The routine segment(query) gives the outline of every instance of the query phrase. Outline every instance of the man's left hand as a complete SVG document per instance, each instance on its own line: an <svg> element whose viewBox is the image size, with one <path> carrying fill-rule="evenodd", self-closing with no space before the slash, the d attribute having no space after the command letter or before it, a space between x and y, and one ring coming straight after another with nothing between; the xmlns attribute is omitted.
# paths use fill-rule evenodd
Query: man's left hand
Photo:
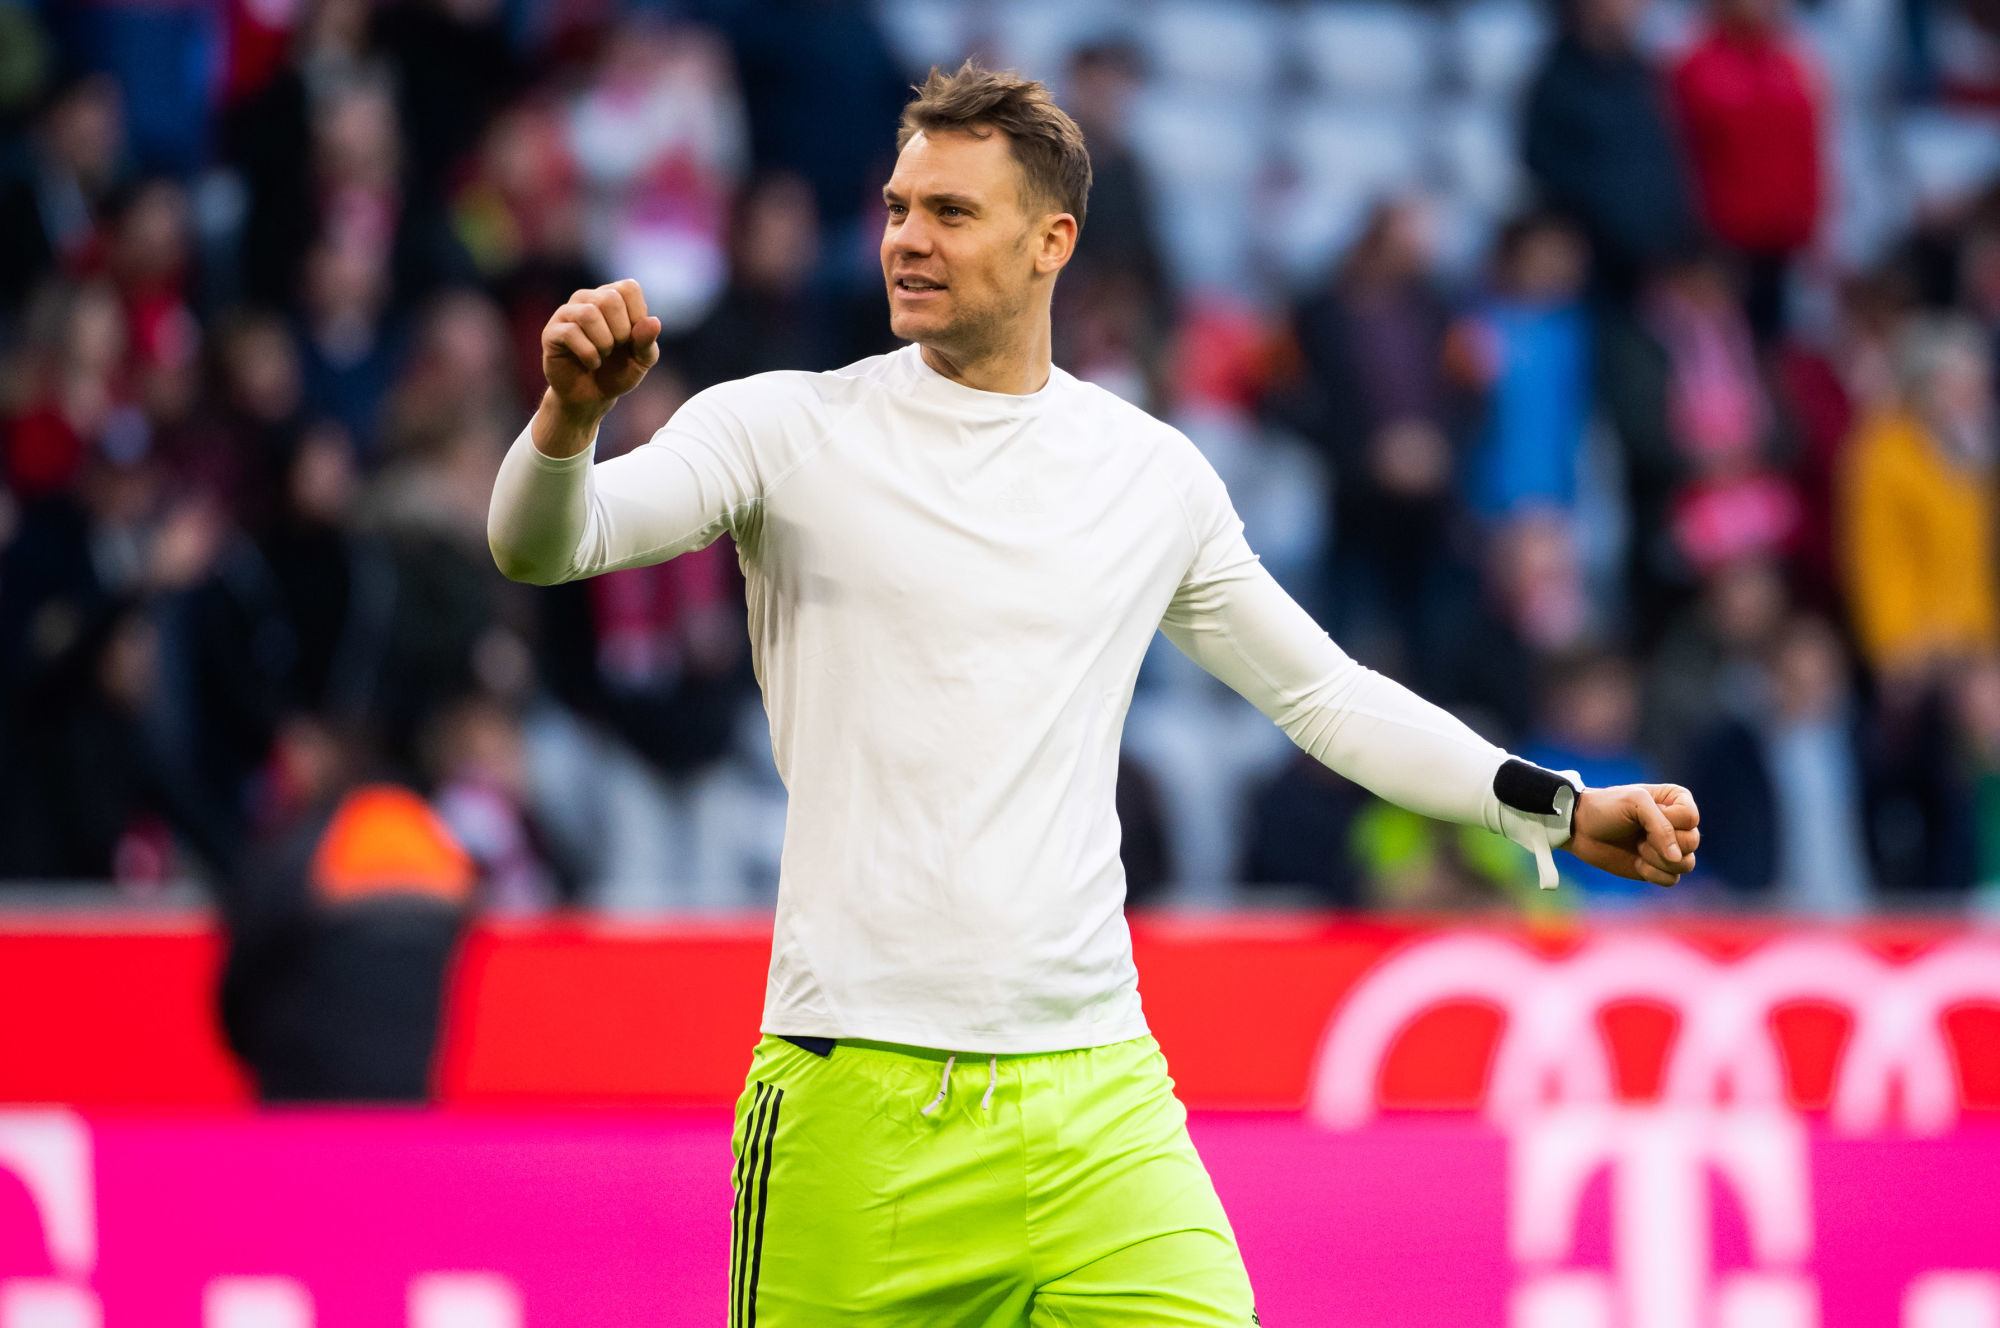
<svg viewBox="0 0 2000 1328"><path fill-rule="evenodd" d="M1583 790L1578 796L1572 820L1572 837L1565 847L1580 860L1621 876L1669 887L1694 868L1700 838L1698 809L1686 788L1670 784L1635 784Z"/></svg>

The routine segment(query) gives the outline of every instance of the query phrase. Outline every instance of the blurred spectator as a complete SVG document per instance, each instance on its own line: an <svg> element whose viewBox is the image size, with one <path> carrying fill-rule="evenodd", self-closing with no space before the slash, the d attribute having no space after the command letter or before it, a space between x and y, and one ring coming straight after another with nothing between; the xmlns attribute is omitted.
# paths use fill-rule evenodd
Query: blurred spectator
<svg viewBox="0 0 2000 1328"><path fill-rule="evenodd" d="M1524 157L1547 205L1576 219L1589 240L1601 292L1628 299L1644 271L1680 252L1694 236L1693 219L1661 78L1636 45L1636 32L1648 0L1566 0L1561 34L1549 51L1529 91L1524 120Z"/></svg>
<svg viewBox="0 0 2000 1328"><path fill-rule="evenodd" d="M32 312L21 354L23 389L6 424L5 473L10 491L25 503L69 491L76 485L91 446L97 443L117 415L131 428L130 411L121 411L128 352L128 328L114 289L104 282L49 289Z"/></svg>
<svg viewBox="0 0 2000 1328"><path fill-rule="evenodd" d="M506 624L502 607L519 592L495 570L485 536L486 512L499 462L511 437L510 421L475 415L439 437L430 450L403 457L377 477L364 504L364 521L387 545L390 573L382 664L372 710L389 755L407 761L426 722L438 707L477 690L517 699L532 678L528 648Z"/></svg>
<svg viewBox="0 0 2000 1328"><path fill-rule="evenodd" d="M246 197L240 238L241 288L249 301L286 310L302 296L304 254L318 236L320 204L314 148L315 120L350 86L381 76L366 47L371 6L364 0L317 0L300 8L296 24L271 35L286 53L284 60L245 68L230 88L232 100L223 121L225 155L242 180Z"/></svg>
<svg viewBox="0 0 2000 1328"><path fill-rule="evenodd" d="M501 113L483 138L452 203L454 229L483 279L502 279L545 249L549 224L545 209L556 212L559 226L573 234L578 233L576 167L565 138L562 123L553 108L539 99Z"/></svg>
<svg viewBox="0 0 2000 1328"><path fill-rule="evenodd" d="M1705 220L1712 234L1744 258L1747 269L1745 305L1753 332L1766 343L1783 331L1788 261L1815 239L1827 190L1821 143L1825 115L1818 75L1792 40L1786 25L1787 0L1711 0L1711 25L1672 71L1675 101Z"/></svg>
<svg viewBox="0 0 2000 1328"><path fill-rule="evenodd" d="M196 0L99 0L88 4L51 6L49 16L58 42L76 66L115 79L128 114L131 147L140 167L185 179L206 163L212 126L210 73L218 64L218 30L208 6Z"/></svg>
<svg viewBox="0 0 2000 1328"><path fill-rule="evenodd" d="M692 387L699 389L724 381L780 368L828 369L838 367L839 346L833 304L819 274L819 231L811 188L798 176L774 173L751 183L742 194L731 230L731 282L707 317L679 342L674 353L687 367Z"/></svg>
<svg viewBox="0 0 2000 1328"><path fill-rule="evenodd" d="M103 211L126 170L123 104L115 81L103 74L79 78L54 91L19 157L0 168L0 320L15 316L37 281L56 269L74 273L86 266Z"/></svg>
<svg viewBox="0 0 2000 1328"><path fill-rule="evenodd" d="M868 6L860 0L737 0L719 8L748 113L752 162L757 169L795 173L810 182L837 251L860 236L856 223L866 220L860 231L872 230L879 211L879 187L888 177L902 105L909 95L908 80L897 67ZM878 289L871 244L866 251L868 284Z"/></svg>
<svg viewBox="0 0 2000 1328"><path fill-rule="evenodd" d="M1652 655L1647 684L1644 726L1645 748L1676 767L1684 762L1693 744L1726 716L1752 714L1762 705L1764 663L1790 607L1782 565L1767 557L1744 557L1717 566L1704 578L1698 599L1668 626Z"/></svg>
<svg viewBox="0 0 2000 1328"><path fill-rule="evenodd" d="M201 331L187 299L193 248L187 192L176 182L157 178L142 181L116 205L108 233L104 268L118 289L124 309L128 338L128 392L157 424L186 415L197 392Z"/></svg>
<svg viewBox="0 0 2000 1328"><path fill-rule="evenodd" d="M1433 240L1428 213L1413 201L1392 201L1377 208L1362 235L1323 288L1307 297L1295 314L1294 330L1305 371L1305 397L1296 408L1296 421L1331 460L1335 478L1331 564L1333 633L1359 656L1424 690L1426 661L1436 659L1455 580L1461 580L1452 542L1457 460L1448 426L1451 404L1442 371L1447 308L1433 281Z"/></svg>
<svg viewBox="0 0 2000 1328"><path fill-rule="evenodd" d="M475 695L445 707L432 721L424 743L435 808L444 824L465 848L477 870L480 905L489 910L516 915L543 912L575 896L575 877L557 861L551 839L541 827L531 805L521 724L507 709L490 698Z"/></svg>
<svg viewBox="0 0 2000 1328"><path fill-rule="evenodd" d="M391 280L384 252L355 240L328 240L314 247L306 259L301 327L307 398L310 409L339 423L356 445L359 456L371 466L379 455L381 408L403 354L403 331L390 306Z"/></svg>
<svg viewBox="0 0 2000 1328"><path fill-rule="evenodd" d="M1701 788L1704 813L1701 870L1750 902L1808 915L1850 917L1866 911L1871 901L1869 856L1864 834L1862 748L1844 646L1824 619L1798 618L1785 625L1775 638L1754 694L1741 697L1725 718L1697 740L1685 777L1691 787Z"/></svg>
<svg viewBox="0 0 2000 1328"><path fill-rule="evenodd" d="M1303 886L1314 904L1339 908L1358 908L1366 902L1365 884L1353 841L1357 816L1368 800L1363 790L1303 753L1297 753L1254 792L1246 857L1238 870L1242 880L1255 886Z"/></svg>
<svg viewBox="0 0 2000 1328"><path fill-rule="evenodd" d="M525 75L507 40L505 7L500 0L398 0L375 8L371 46L381 52L394 76L402 138L410 148L405 177L419 207L429 212L442 206L454 169L479 138L492 115L519 90Z"/></svg>
<svg viewBox="0 0 2000 1328"><path fill-rule="evenodd" d="M636 278L647 293L648 313L660 318L667 336L688 329L710 309L728 277L724 233L733 189L746 167L742 103L730 70L728 51L708 31L690 27L665 28L642 19L630 22L607 43L597 70L570 109L568 146L588 186L585 227L591 260L598 269ZM822 105L813 112L820 119L833 118Z"/></svg>
<svg viewBox="0 0 2000 1328"><path fill-rule="evenodd" d="M1142 88L1144 72L1138 50L1123 42L1105 42L1079 47L1069 61L1061 102L1084 132L1091 159L1092 179L1086 223L1092 236L1089 244L1081 246L1063 274L1064 281L1088 288L1100 274L1118 274L1135 282L1139 288L1156 297L1165 293L1166 284L1148 176L1129 140L1130 105Z"/></svg>
<svg viewBox="0 0 2000 1328"><path fill-rule="evenodd" d="M1521 681L1534 675L1539 661L1579 650L1601 635L1604 624L1595 622L1571 522L1546 511L1528 511L1486 539L1482 559L1483 586L1478 597L1439 606L1451 628L1434 646L1435 698L1509 742L1530 731L1537 717L1534 695Z"/></svg>
<svg viewBox="0 0 2000 1328"><path fill-rule="evenodd" d="M296 446L303 426L303 365L289 327L277 315L245 309L216 323L211 347L210 393L204 408L184 425L169 432L162 442L163 458L179 486L209 495L253 536L265 530L274 513L280 473Z"/></svg>
<svg viewBox="0 0 2000 1328"><path fill-rule="evenodd" d="M537 96L498 115L451 202L451 224L478 277L502 307L514 352L515 376L524 398L537 398L542 388L539 333L548 318L575 290L603 284L603 276L586 253L584 204L577 164L569 149L562 111L553 97Z"/></svg>
<svg viewBox="0 0 2000 1328"><path fill-rule="evenodd" d="M1774 421L1748 326L1734 299L1727 271L1711 258L1697 258L1677 265L1651 286L1645 301L1646 326L1665 352L1665 416L1667 433L1687 480L1673 495L1667 516L1677 554L1697 574L1735 558L1790 552L1801 524L1801 504L1791 480L1768 461Z"/></svg>
<svg viewBox="0 0 2000 1328"><path fill-rule="evenodd" d="M1878 684L1869 734L1869 831L1880 884L1896 892L1956 892L1970 886L1976 868L1977 832L1972 795L1960 776L1956 713L1949 696L1957 670L1994 649L1997 609L1992 551L1995 532L1992 373L1987 344L1977 327L1957 318L1916 320L1898 342L1899 398L1861 423L1843 461L1839 496L1844 563L1855 635Z"/></svg>
<svg viewBox="0 0 2000 1328"><path fill-rule="evenodd" d="M245 1062L264 1101L425 1101L430 1095L445 981L474 887L475 867L463 848L421 798L381 765L360 733L298 715L285 725L273 754L273 825L242 871L225 879L220 899L230 944L220 991L221 1019L231 1047Z"/></svg>
<svg viewBox="0 0 2000 1328"><path fill-rule="evenodd" d="M1840 486L1841 532L1856 635L1867 663L1891 683L1923 688L1943 664L1993 648L2000 623L1993 566L1995 453L1992 371L1988 348L1977 328L1961 321L1932 319L1909 328L1899 345L1900 400L1863 421L1845 455Z"/></svg>
<svg viewBox="0 0 2000 1328"><path fill-rule="evenodd" d="M1367 902L1373 908L1403 911L1481 910L1512 901L1532 912L1575 907L1572 899L1548 900L1536 889L1533 864L1503 838L1475 827L1437 822L1380 800L1369 799L1354 820L1349 851L1363 869Z"/></svg>
<svg viewBox="0 0 2000 1328"><path fill-rule="evenodd" d="M1835 316L1818 338L1791 338L1777 356L1773 376L1790 431L1798 443L1793 471L1803 507L1796 562L1804 594L1818 606L1831 611L1839 602L1836 502L1842 454L1853 435L1856 421L1893 403L1896 394L1893 347L1899 327L1908 314L1908 295L1892 271L1877 271L1842 281Z"/></svg>
<svg viewBox="0 0 2000 1328"><path fill-rule="evenodd" d="M1488 561L1499 594L1505 626L1525 649L1537 657L1563 653L1579 647L1591 633L1588 602L1570 524L1550 515L1526 514L1516 520L1491 542Z"/></svg>
<svg viewBox="0 0 2000 1328"><path fill-rule="evenodd" d="M1962 763L1963 747L1949 690L1937 686L1915 691L1894 682L1879 689L1865 734L1867 832L1876 881L1883 891L1908 903L1925 899L1957 902L1974 883L1979 842L1973 797Z"/></svg>
<svg viewBox="0 0 2000 1328"><path fill-rule="evenodd" d="M1475 509L1490 520L1502 520L1533 509L1568 517L1576 502L1579 465L1590 408L1590 324L1581 297L1588 255L1576 230L1554 218L1530 216L1511 224L1496 245L1494 290L1455 331L1454 344L1466 374L1485 395L1485 421L1470 457L1469 497Z"/></svg>
<svg viewBox="0 0 2000 1328"><path fill-rule="evenodd" d="M1085 224L1090 240L1081 244L1057 283L1055 312L1056 360L1074 373L1143 405L1159 402L1158 382L1172 314L1147 175L1127 136L1131 103L1141 87L1142 71L1138 52L1124 43L1110 42L1079 47L1068 66L1062 102L1084 132L1091 156L1092 181Z"/></svg>
<svg viewBox="0 0 2000 1328"><path fill-rule="evenodd" d="M14 693L6 730L9 759L0 765L0 878L160 883L186 870L173 851L172 835L177 832L211 871L233 868L233 841L226 818L176 767L174 756L156 741L146 719L158 681L160 635L140 600L122 598L104 603L85 619L51 604L35 625L45 662Z"/></svg>
<svg viewBox="0 0 2000 1328"><path fill-rule="evenodd" d="M402 373L387 402L381 428L384 456L395 461L417 458L438 450L454 433L473 424L489 425L510 432L516 417L529 405L518 389L504 316L490 297L473 290L449 290L433 298L424 310L420 331L409 351Z"/></svg>
<svg viewBox="0 0 2000 1328"><path fill-rule="evenodd" d="M358 528L353 518L360 482L352 443L338 425L322 421L307 429L287 459L276 517L260 542L278 622L259 630L266 638L282 641L281 693L288 705L353 723L374 704L386 664L396 585L393 558L384 539Z"/></svg>

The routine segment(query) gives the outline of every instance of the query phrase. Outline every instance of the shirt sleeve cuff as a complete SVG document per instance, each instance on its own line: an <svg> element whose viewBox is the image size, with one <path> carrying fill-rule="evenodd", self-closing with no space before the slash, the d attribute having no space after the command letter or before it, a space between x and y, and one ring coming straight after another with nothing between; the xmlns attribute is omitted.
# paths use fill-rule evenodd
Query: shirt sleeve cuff
<svg viewBox="0 0 2000 1328"><path fill-rule="evenodd" d="M520 439L525 442L528 455L538 469L547 472L569 472L589 466L593 463L598 434L595 429L586 448L572 456L564 457L555 457L541 451L533 441L532 422L521 432Z"/></svg>

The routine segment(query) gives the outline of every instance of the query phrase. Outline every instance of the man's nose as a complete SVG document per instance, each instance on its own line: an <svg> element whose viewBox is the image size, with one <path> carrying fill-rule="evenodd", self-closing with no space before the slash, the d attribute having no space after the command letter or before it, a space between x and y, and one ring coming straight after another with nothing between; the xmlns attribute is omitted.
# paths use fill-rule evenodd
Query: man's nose
<svg viewBox="0 0 2000 1328"><path fill-rule="evenodd" d="M890 243L893 251L898 253L919 254L928 253L932 245L933 236L930 224L919 215L914 213L905 218L892 232Z"/></svg>

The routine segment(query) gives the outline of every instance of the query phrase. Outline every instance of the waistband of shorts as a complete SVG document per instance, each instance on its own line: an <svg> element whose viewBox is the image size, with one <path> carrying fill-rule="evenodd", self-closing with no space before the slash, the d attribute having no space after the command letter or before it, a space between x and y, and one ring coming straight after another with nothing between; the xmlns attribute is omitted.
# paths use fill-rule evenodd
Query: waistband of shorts
<svg viewBox="0 0 2000 1328"><path fill-rule="evenodd" d="M993 1057L1003 1062L1050 1058L1083 1054L1152 1037L1149 1032L1136 1038L1094 1046L1035 1052L993 1052L943 1049L858 1038L833 1038L833 1053L850 1050L931 1062L941 1064L952 1058L963 1061L985 1061ZM766 1033L764 1036L786 1041L789 1045L798 1046L782 1035Z"/></svg>

